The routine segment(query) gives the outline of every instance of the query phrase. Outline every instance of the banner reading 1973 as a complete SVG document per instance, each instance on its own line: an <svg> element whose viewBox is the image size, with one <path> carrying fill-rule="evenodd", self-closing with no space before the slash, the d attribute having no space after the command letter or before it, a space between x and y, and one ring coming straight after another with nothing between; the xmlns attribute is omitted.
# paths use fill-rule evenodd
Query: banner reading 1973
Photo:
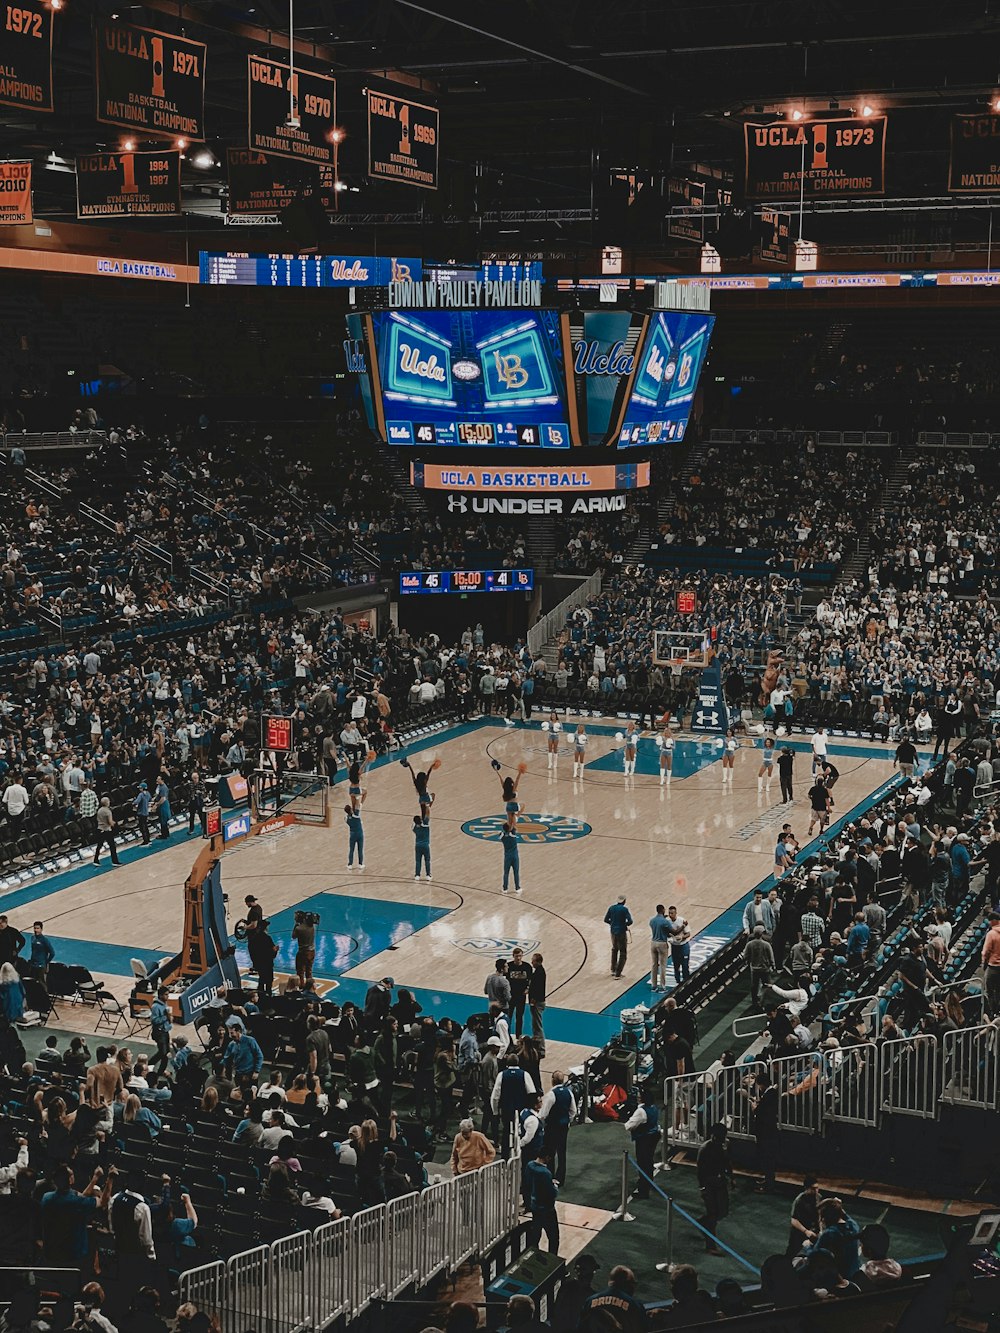
<svg viewBox="0 0 1000 1333"><path fill-rule="evenodd" d="M121 152L88 154L76 157L78 218L161 216L177 215L181 212L180 195L180 152L167 150L160 152Z"/></svg>
<svg viewBox="0 0 1000 1333"><path fill-rule="evenodd" d="M32 165L30 161L0 161L0 225L16 225L29 223L33 221L32 208L31 181Z"/></svg>
<svg viewBox="0 0 1000 1333"><path fill-rule="evenodd" d="M53 111L52 66L53 10L41 0L1 0L0 5L0 103L40 111Z"/></svg>
<svg viewBox="0 0 1000 1333"><path fill-rule="evenodd" d="M988 113L963 115L959 114L952 117L948 191L954 193L996 193L1000 185L1000 116Z"/></svg>
<svg viewBox="0 0 1000 1333"><path fill-rule="evenodd" d="M367 93L369 133L369 178L407 184L429 189L438 189L439 112L436 108L393 93L368 89Z"/></svg>
<svg viewBox="0 0 1000 1333"><path fill-rule="evenodd" d="M744 125L746 162L745 193L747 199L798 198L804 184L805 198L848 197L883 193L886 117L822 119Z"/></svg>
<svg viewBox="0 0 1000 1333"><path fill-rule="evenodd" d="M205 139L204 106L206 47L203 43L115 21L99 22L96 31L96 120L151 135L180 136L200 142Z"/></svg>
<svg viewBox="0 0 1000 1333"><path fill-rule="evenodd" d="M316 165L334 165L336 152L336 117L335 80L331 77L296 68L293 73L286 64L251 55L248 59L248 146L258 151Z"/></svg>

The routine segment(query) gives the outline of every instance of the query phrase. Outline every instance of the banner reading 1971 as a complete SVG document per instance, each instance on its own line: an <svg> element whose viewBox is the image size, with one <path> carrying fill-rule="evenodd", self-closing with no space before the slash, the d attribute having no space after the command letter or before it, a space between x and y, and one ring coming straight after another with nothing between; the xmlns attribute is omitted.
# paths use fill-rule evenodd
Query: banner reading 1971
<svg viewBox="0 0 1000 1333"><path fill-rule="evenodd" d="M886 118L882 117L791 121L744 125L746 162L745 195L747 199L798 198L804 184L805 198L825 198L880 194L884 192L884 170Z"/></svg>
<svg viewBox="0 0 1000 1333"><path fill-rule="evenodd" d="M952 193L995 193L1000 187L1000 115L983 113L965 115L959 114L952 117L948 190Z"/></svg>
<svg viewBox="0 0 1000 1333"><path fill-rule="evenodd" d="M204 109L206 47L203 43L115 21L99 22L96 31L96 120L142 133L204 141Z"/></svg>
<svg viewBox="0 0 1000 1333"><path fill-rule="evenodd" d="M334 165L336 150L336 117L335 80L331 77L296 68L293 73L286 64L251 55L248 59L248 146L258 151L318 165Z"/></svg>
<svg viewBox="0 0 1000 1333"><path fill-rule="evenodd" d="M41 0L5 0L0 7L0 103L40 111L53 111L52 66L53 10Z"/></svg>
<svg viewBox="0 0 1000 1333"><path fill-rule="evenodd" d="M438 189L439 110L397 94L369 89L367 93L369 134L369 178L407 184L429 189Z"/></svg>
<svg viewBox="0 0 1000 1333"><path fill-rule="evenodd" d="M159 152L121 152L88 154L76 157L78 218L168 216L180 214L180 152L170 150Z"/></svg>
<svg viewBox="0 0 1000 1333"><path fill-rule="evenodd" d="M0 161L0 225L17 225L31 223L33 219L32 210L31 180L32 166L30 161Z"/></svg>

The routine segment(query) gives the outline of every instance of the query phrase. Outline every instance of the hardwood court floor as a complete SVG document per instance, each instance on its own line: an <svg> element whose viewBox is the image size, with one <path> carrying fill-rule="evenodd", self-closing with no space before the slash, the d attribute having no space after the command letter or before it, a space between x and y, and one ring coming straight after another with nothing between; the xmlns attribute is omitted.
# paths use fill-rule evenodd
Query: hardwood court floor
<svg viewBox="0 0 1000 1333"><path fill-rule="evenodd" d="M795 804L780 806L777 776L769 793L756 790L759 753L748 740L737 756L734 783L723 787L718 743L685 735L678 740L672 784L659 786L657 749L649 736L640 743L637 775L626 783L616 731L622 723L589 721L586 777L574 783L566 734L556 770L546 768L545 737L536 724L509 728L489 722L450 730L409 751L415 769L442 759L432 778L432 883L414 883L412 820L417 805L408 773L391 758L365 775L366 869L346 870L345 783L333 791L333 828L300 826L251 840L224 854L222 874L231 925L242 913L246 893L260 898L281 948L279 970L293 970L290 936L294 910L306 904L320 913L316 974L337 999L361 1000L369 982L387 974L416 993L425 1010L462 1018L485 1007L482 985L498 954L507 955L515 943L544 955L548 981L546 1068L577 1062L616 1031L620 1007L650 999L647 921L657 902L674 903L696 931L695 960L716 940L710 925L770 874L776 832L787 820L804 845L808 825L809 745L796 738ZM0 906L26 935L34 918L42 918L62 961L81 962L124 998L131 984L129 959L156 960L180 947L183 884L201 844L178 829L156 854L124 848L122 869L77 869L4 893ZM829 747L841 774L835 793L839 817L867 801L893 777L890 748L839 739ZM502 851L497 839L503 808L493 757L510 773L523 760L528 766L517 793L522 807L521 895L501 893ZM611 977L605 911L624 892L636 923L624 978ZM727 921L715 927L721 939L738 928ZM70 1024L93 1025L89 1012Z"/></svg>

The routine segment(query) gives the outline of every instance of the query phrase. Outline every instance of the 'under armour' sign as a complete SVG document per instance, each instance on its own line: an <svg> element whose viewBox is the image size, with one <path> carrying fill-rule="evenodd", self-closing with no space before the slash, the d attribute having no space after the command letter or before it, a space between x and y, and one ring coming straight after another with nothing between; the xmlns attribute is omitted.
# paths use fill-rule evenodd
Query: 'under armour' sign
<svg viewBox="0 0 1000 1333"><path fill-rule="evenodd" d="M692 731L722 733L728 730L728 714L722 691L721 671L718 663L713 663L702 671L699 687L697 702L692 715L691 727Z"/></svg>

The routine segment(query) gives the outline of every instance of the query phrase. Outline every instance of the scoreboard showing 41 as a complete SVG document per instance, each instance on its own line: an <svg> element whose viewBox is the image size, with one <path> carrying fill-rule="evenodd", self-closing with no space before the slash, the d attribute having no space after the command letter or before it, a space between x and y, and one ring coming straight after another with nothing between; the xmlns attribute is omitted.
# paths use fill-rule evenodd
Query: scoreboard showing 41
<svg viewBox="0 0 1000 1333"><path fill-rule="evenodd" d="M503 592L531 592L534 588L534 571L530 569L503 569L499 570L452 570L400 572L399 590L401 595L415 594Z"/></svg>

